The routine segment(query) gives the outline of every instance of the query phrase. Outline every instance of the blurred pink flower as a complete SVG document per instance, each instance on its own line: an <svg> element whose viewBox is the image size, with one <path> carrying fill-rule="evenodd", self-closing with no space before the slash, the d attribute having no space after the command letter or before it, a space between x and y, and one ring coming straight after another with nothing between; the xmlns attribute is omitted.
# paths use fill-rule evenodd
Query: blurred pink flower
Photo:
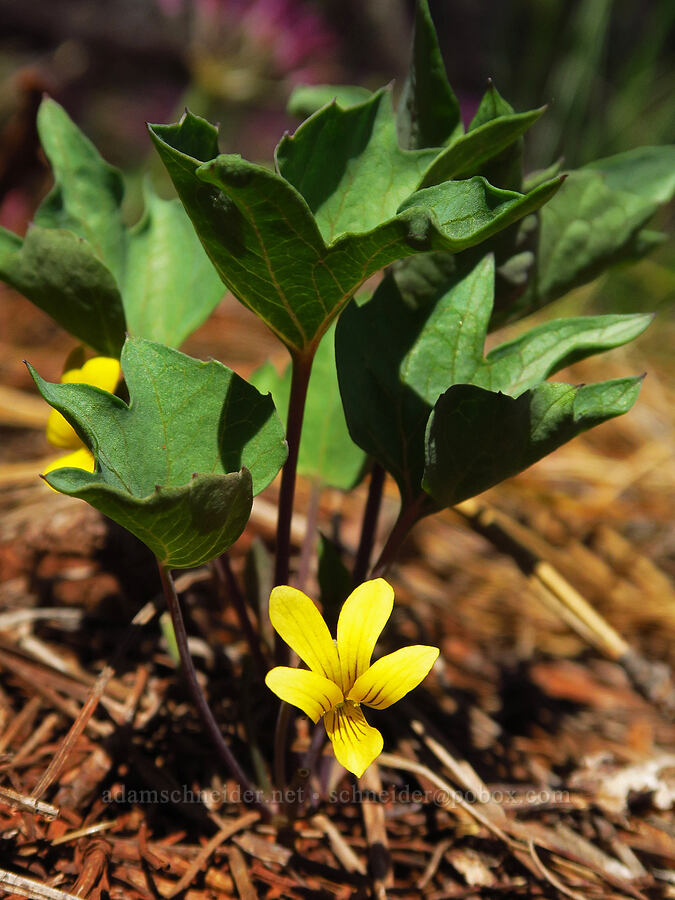
<svg viewBox="0 0 675 900"><path fill-rule="evenodd" d="M311 82L321 78L325 63L333 56L336 48L336 38L325 25L319 14L309 7L304 0L155 0L165 16L174 17L186 12L194 16L194 30L199 44L206 44L212 51L221 46L227 47L238 46L251 64L264 59L273 75L290 77L293 82Z"/></svg>

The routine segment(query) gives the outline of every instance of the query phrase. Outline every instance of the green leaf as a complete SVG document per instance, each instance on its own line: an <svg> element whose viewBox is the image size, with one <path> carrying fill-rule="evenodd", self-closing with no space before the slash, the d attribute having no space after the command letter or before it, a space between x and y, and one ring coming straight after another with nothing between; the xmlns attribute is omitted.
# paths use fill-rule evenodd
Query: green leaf
<svg viewBox="0 0 675 900"><path fill-rule="evenodd" d="M670 200L675 190L675 146L641 148L596 162L570 173L560 191L539 215L539 227L534 247L535 265L527 291L503 312L501 318L522 316L550 302L573 288L588 282L615 263L644 255L655 243L644 227L660 205Z"/></svg>
<svg viewBox="0 0 675 900"><path fill-rule="evenodd" d="M40 137L54 173L55 185L38 210L24 245L19 237L0 229L0 277L29 298L75 336L103 354L119 356L126 332L177 346L206 319L223 294L222 282L208 259L179 201L163 201L147 185L145 193L146 211L139 224L128 230L121 216L123 185L120 173L105 162L88 139L54 100L42 102L38 116Z"/></svg>
<svg viewBox="0 0 675 900"><path fill-rule="evenodd" d="M481 177L463 182L450 182L414 193L402 202L394 216L362 233L348 234L328 245L304 197L283 177L233 156L208 157L217 150L216 128L188 113L177 126L151 126L151 135L196 229L222 279L238 299L258 315L295 355L311 356L325 330L351 296L368 277L395 260L429 250L459 251L473 246L537 208L558 189L558 181L550 183L527 195L494 189ZM377 196L373 202L366 193L357 200L366 207L382 203Z"/></svg>
<svg viewBox="0 0 675 900"><path fill-rule="evenodd" d="M541 215L534 278L526 298L529 308L542 306L573 288L590 280L614 262L656 211L656 203L637 194L609 189L600 173L583 169L570 173L555 205Z"/></svg>
<svg viewBox="0 0 675 900"><path fill-rule="evenodd" d="M426 172L420 186L425 187L451 179L462 179L478 173L482 174L487 164L516 144L522 136L540 117L546 110L546 106L524 113L515 113L500 116L473 128L453 142L433 163ZM519 164L521 153L521 146L517 145L514 152L515 158ZM508 167L502 159L500 168L508 172ZM515 176L511 175L509 180L513 181Z"/></svg>
<svg viewBox="0 0 675 900"><path fill-rule="evenodd" d="M129 333L177 347L207 319L224 293L221 280L205 253L179 200L162 200L146 185L145 196L145 212L142 218L130 232L124 292L124 304Z"/></svg>
<svg viewBox="0 0 675 900"><path fill-rule="evenodd" d="M335 101L343 108L361 103L370 97L371 91L364 87L352 85L299 85L293 91L287 103L287 111L291 115L304 119L313 114L327 104Z"/></svg>
<svg viewBox="0 0 675 900"><path fill-rule="evenodd" d="M280 174L303 196L314 216L325 241L329 243L348 233L369 231L394 216L401 203L415 191L429 165L439 153L437 149L401 150L397 144L390 89L382 89L363 103L345 109L335 103L329 104L301 125L292 136L285 136L276 149L276 159Z"/></svg>
<svg viewBox="0 0 675 900"><path fill-rule="evenodd" d="M334 325L322 339L314 359L305 408L297 471L301 476L320 481L323 485L346 491L352 489L362 477L366 460L365 454L351 439L345 420L339 389L335 361L334 338ZM271 392L276 407L284 421L288 407L291 379L291 368L290 363L280 376L272 364L267 362L251 376L250 381L261 392Z"/></svg>
<svg viewBox="0 0 675 900"><path fill-rule="evenodd" d="M466 384L454 385L438 399L428 423L426 437L426 461L423 486L440 507L455 505L522 471L580 433L611 418L627 412L636 402L642 378L624 378L580 387L556 383L542 383L515 398Z"/></svg>
<svg viewBox="0 0 675 900"><path fill-rule="evenodd" d="M490 79L488 83L488 88L482 98L475 114L467 130L472 131L496 119L514 114L515 110L499 93Z"/></svg>
<svg viewBox="0 0 675 900"><path fill-rule="evenodd" d="M31 368L31 372L43 398L66 417L97 459L95 473L74 469L56 469L44 477L58 491L86 500L143 540L165 565L178 568L197 565L220 554L236 540L249 518L252 496L267 486L279 470L287 454L282 428L271 401L230 370L215 361L204 363L161 345L141 339L127 339L120 359L130 395L129 404L92 386L77 384L49 384Z"/></svg>
<svg viewBox="0 0 675 900"><path fill-rule="evenodd" d="M515 397L561 369L591 355L617 347L632 341L646 329L654 318L648 314L573 317L548 321L495 348L484 357L483 352L492 310L494 291L494 262L487 256L466 276L458 279L454 287L416 313L415 342L402 361L401 374L404 383L431 406L451 384L470 383L492 391L501 391Z"/></svg>
<svg viewBox="0 0 675 900"><path fill-rule="evenodd" d="M377 459L396 480L405 506L418 496L424 469L425 430L432 407L450 386L464 383L517 397L572 362L630 341L646 328L652 317L640 315L584 317L548 322L515 339L499 346L484 357L484 347L494 294L494 265L490 256L479 262L467 276L456 272L450 290L430 288L417 296L417 304L401 290L399 272L386 277L368 303L348 305L337 326L336 347L339 380L348 426L354 442Z"/></svg>
<svg viewBox="0 0 675 900"><path fill-rule="evenodd" d="M564 160L560 158L546 168L533 171L526 176L523 181L522 190L527 192L539 186L546 181L559 175L562 169Z"/></svg>
<svg viewBox="0 0 675 900"><path fill-rule="evenodd" d="M430 13L427 0L417 0L412 56L408 75L404 84L398 110L397 132L402 147L413 149L428 147L440 147L463 133L459 103L448 81L434 25Z"/></svg>
<svg viewBox="0 0 675 900"><path fill-rule="evenodd" d="M118 357L125 338L125 320L121 296L111 273L85 241L71 232L59 229L48 229L33 224L29 229L24 240L5 230L0 228L0 278L32 301L56 320L62 327L104 356Z"/></svg>
<svg viewBox="0 0 675 900"><path fill-rule="evenodd" d="M664 204L671 200L675 191L675 145L643 146L606 158L594 161L583 168L603 173L605 185L612 191L626 191L640 196L649 201Z"/></svg>
<svg viewBox="0 0 675 900"><path fill-rule="evenodd" d="M549 321L530 330L521 336L498 346L488 353L483 365L471 382L492 390L504 390L514 397L558 371L589 356L621 346L632 341L645 331L654 319L652 314L620 314L609 315L573 317Z"/></svg>
<svg viewBox="0 0 675 900"><path fill-rule="evenodd" d="M61 106L47 97L40 105L37 121L38 132L43 149L53 171L55 184L35 215L35 223L43 228L66 229L86 240L101 262L105 264L119 284L123 281L127 237L121 210L124 188L121 173L103 160L90 140L80 131Z"/></svg>
<svg viewBox="0 0 675 900"><path fill-rule="evenodd" d="M502 188L523 191L523 164L524 138L520 136L483 164L479 174L483 175L491 183ZM488 125L495 129L506 126L503 118L507 120L516 114L509 103L502 98L491 82L469 127L469 131ZM536 185L532 185L529 190L549 179L542 178ZM549 177L555 177L559 172L553 171Z"/></svg>
<svg viewBox="0 0 675 900"><path fill-rule="evenodd" d="M410 212L412 237L420 230L421 238L428 244L423 249L459 251L483 242L548 202L560 187L562 179L553 179L526 195L492 187L483 177L478 176L462 181L452 181L422 189L411 195L399 208L399 214ZM430 219L436 229L430 229L426 217Z"/></svg>
<svg viewBox="0 0 675 900"><path fill-rule="evenodd" d="M224 475L198 474L181 487L155 488L154 493L139 498L99 481L80 469L60 469L50 473L45 480L58 491L84 500L133 534L145 543L163 565L169 568L191 568L209 561L227 550L241 535L250 516L252 501L250 474L243 468L241 472Z"/></svg>

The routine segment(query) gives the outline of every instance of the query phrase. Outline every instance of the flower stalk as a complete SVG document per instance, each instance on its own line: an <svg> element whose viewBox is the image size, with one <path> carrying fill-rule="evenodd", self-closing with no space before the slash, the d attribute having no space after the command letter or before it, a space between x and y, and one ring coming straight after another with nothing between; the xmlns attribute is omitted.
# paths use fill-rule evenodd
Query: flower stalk
<svg viewBox="0 0 675 900"><path fill-rule="evenodd" d="M263 652L259 633L254 627L250 617L246 602L231 566L228 554L224 554L213 560L212 564L217 579L223 592L230 600L234 608L243 633L247 641L253 659L258 672L262 674L267 671L268 665Z"/></svg>
<svg viewBox="0 0 675 900"><path fill-rule="evenodd" d="M263 802L257 799L258 793L246 775L224 739L221 733L211 709L199 683L193 661L189 650L186 630L180 604L173 579L169 570L158 559L158 566L161 582L174 629L183 674L190 694L205 728L221 760L247 796L252 797L251 804L260 809L264 816L269 817L269 811Z"/></svg>
<svg viewBox="0 0 675 900"><path fill-rule="evenodd" d="M384 468L378 463L374 461L371 472L368 495L364 511L361 528L360 538L353 571L352 582L355 587L366 579L370 565L370 561L376 537L377 527L381 506L386 475Z"/></svg>
<svg viewBox="0 0 675 900"><path fill-rule="evenodd" d="M427 514L427 508L432 502L429 496L421 493L413 502L401 508L399 515L375 564L370 574L370 578L380 578L387 574L390 567L397 557L404 541L411 530L417 522Z"/></svg>
<svg viewBox="0 0 675 900"><path fill-rule="evenodd" d="M289 580L291 539L291 530L299 449L305 405L312 365L313 357L293 356L292 367L292 376L287 421L286 438L288 446L288 456L283 468L279 499L276 540L276 549L274 585L286 584ZM283 642L277 639L275 643L275 655L278 662L283 662L287 655Z"/></svg>

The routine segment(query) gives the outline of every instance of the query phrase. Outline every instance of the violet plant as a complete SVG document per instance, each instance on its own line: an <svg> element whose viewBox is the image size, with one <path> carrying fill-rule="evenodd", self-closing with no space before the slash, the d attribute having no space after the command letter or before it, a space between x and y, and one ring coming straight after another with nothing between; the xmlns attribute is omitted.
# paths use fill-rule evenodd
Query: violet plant
<svg viewBox="0 0 675 900"><path fill-rule="evenodd" d="M157 558L185 673L210 735L234 776L247 785L246 767L232 757L196 679L171 571L217 561L245 530L253 500L281 472L271 614L275 626L310 667L289 676L286 646L278 639L269 687L316 720L323 716L340 760L359 775L382 747L358 706L383 694L393 702L423 678L436 657L435 648L411 648L417 667L408 682L387 656L369 668L371 653L391 609L391 589L383 581L406 535L419 519L465 500L518 473L580 433L630 409L641 390L639 374L580 387L547 380L569 363L632 341L650 324L650 315L585 316L547 321L484 354L488 331L538 309L618 261L640 257L662 239L648 224L675 189L675 147L642 147L570 172L523 173L523 136L546 110L516 113L491 84L466 128L443 65L426 0L419 0L410 71L395 109L392 90L328 86L298 89L291 99L290 110L308 116L293 134L282 137L271 168L219 153L217 128L189 111L176 125L150 125L150 136L181 200L164 201L147 189L145 217L130 230L122 219L123 182L56 103L44 100L37 126L56 181L24 239L0 229L0 275L100 356L120 359L129 401L83 380L51 385L30 368L38 389L87 451L87 467L56 466L43 476L54 490L85 500L142 540ZM318 484L351 491L368 473L370 484L359 547L343 583L358 587L359 628L334 646L315 606L301 591L307 572L292 573L291 523L298 472ZM281 375L267 363L247 382L222 363L197 361L174 349L211 313L224 287L265 323L289 351L289 366ZM376 562L371 557L384 480L391 475L401 496L400 515ZM289 707L284 705L277 734L277 781L282 781ZM320 659L304 653L303 621L320 629ZM338 667L362 645L367 651L350 677ZM363 738L349 739L340 722L357 721ZM243 604L240 609L245 633L254 632ZM383 272L371 295L362 285ZM293 628L284 619L296 605Z"/></svg>

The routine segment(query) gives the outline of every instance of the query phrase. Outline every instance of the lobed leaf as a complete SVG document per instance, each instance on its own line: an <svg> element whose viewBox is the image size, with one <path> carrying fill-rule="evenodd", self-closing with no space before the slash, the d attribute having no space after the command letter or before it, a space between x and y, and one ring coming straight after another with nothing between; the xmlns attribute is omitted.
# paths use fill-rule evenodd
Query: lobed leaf
<svg viewBox="0 0 675 900"><path fill-rule="evenodd" d="M413 149L442 146L462 134L464 130L458 101L448 81L434 25L430 13L427 0L417 0L415 24L411 62L398 107L397 130L401 147Z"/></svg>
<svg viewBox="0 0 675 900"><path fill-rule="evenodd" d="M596 162L570 173L559 193L539 215L539 226L533 247L534 265L527 290L501 313L500 318L521 316L550 302L575 287L588 282L612 265L625 259L635 259L650 251L661 238L644 228L660 205L669 201L675 191L675 146L641 148Z"/></svg>
<svg viewBox="0 0 675 900"><path fill-rule="evenodd" d="M583 168L601 173L608 188L613 191L626 191L633 194L637 194L647 200L661 204L669 203L675 192L675 145L643 146L589 163Z"/></svg>
<svg viewBox="0 0 675 900"><path fill-rule="evenodd" d="M57 103L47 98L41 105L38 116L40 138L54 174L55 185L38 210L24 242L17 236L0 229L0 277L54 318L62 327L104 355L118 356L127 333L177 345L207 318L223 294L222 285L178 200L163 201L147 185L145 216L130 230L122 219L123 184L121 174L105 162L92 144Z"/></svg>
<svg viewBox="0 0 675 900"><path fill-rule="evenodd" d="M127 233L122 215L124 187L121 173L102 159L92 142L78 129L63 108L50 98L44 98L38 111L37 126L40 141L53 172L55 184L36 213L34 222L44 228L67 230L84 239L120 285L124 278Z"/></svg>
<svg viewBox="0 0 675 900"><path fill-rule="evenodd" d="M30 299L69 332L104 356L118 357L125 339L125 319L121 296L113 276L87 242L70 231L31 225L24 240L4 229L0 229L0 279Z"/></svg>
<svg viewBox="0 0 675 900"><path fill-rule="evenodd" d="M162 200L146 185L144 216L130 231L124 294L124 305L129 333L169 345L178 346L207 319L224 292L221 280L205 253L179 200Z"/></svg>
<svg viewBox="0 0 675 900"><path fill-rule="evenodd" d="M371 91L364 87L353 85L298 85L292 92L287 104L288 114L304 119L312 115L327 104L334 101L343 107L350 106L361 103L370 97Z"/></svg>
<svg viewBox="0 0 675 900"><path fill-rule="evenodd" d="M400 273L387 276L369 301L359 306L352 302L345 310L337 326L336 351L340 388L349 430L355 442L384 466L397 481L404 505L412 503L419 494L425 467L425 435L431 410L448 389L461 383L517 398L569 363L635 339L648 325L652 317L641 315L584 317L548 322L515 339L497 347L485 357L483 350L492 310L494 290L494 262L489 256L478 263L468 275L455 274L451 289L432 289L417 295L417 304L399 288ZM492 414L486 400L484 407L486 416Z"/></svg>
<svg viewBox="0 0 675 900"><path fill-rule="evenodd" d="M247 470L223 475L195 474L188 483L176 488L156 487L152 494L138 498L110 485L95 480L81 469L58 469L45 476L45 480L58 491L84 500L136 536L149 548L163 565L169 568L190 568L207 562L229 549L242 533L249 519L252 505L251 477Z"/></svg>
<svg viewBox="0 0 675 900"><path fill-rule="evenodd" d="M59 468L44 477L57 490L86 500L142 539L170 567L194 566L223 551L236 539L247 521L253 496L269 484L283 464L287 451L282 427L271 401L221 363L197 361L179 352L149 341L129 338L123 348L121 361L130 396L128 405L119 398L86 384L47 384L31 367L31 372L44 399L64 416L96 458L96 472Z"/></svg>
<svg viewBox="0 0 675 900"><path fill-rule="evenodd" d="M468 127L468 131L473 131L490 122L496 119L509 116L514 113L514 108L498 92L491 79L488 79L488 87L480 102L475 114Z"/></svg>
<svg viewBox="0 0 675 900"><path fill-rule="evenodd" d="M422 485L440 507L454 505L477 494L522 471L582 432L629 410L638 398L642 378L621 379L577 387L558 383L541 383L516 398L465 384L452 386L439 398L429 419L426 434L425 467Z"/></svg>
<svg viewBox="0 0 675 900"><path fill-rule="evenodd" d="M501 115L472 129L457 139L441 154L435 160L426 172L419 187L426 187L451 179L462 179L478 173L492 160L517 142L522 136L540 117L546 110L546 106L529 112Z"/></svg>
<svg viewBox="0 0 675 900"><path fill-rule="evenodd" d="M199 235L223 281L241 302L255 312L295 355L311 355L328 326L359 286L371 275L397 259L430 250L459 251L480 242L540 206L558 189L559 180L546 184L527 195L492 188L484 179L447 183L413 193L402 202L393 216L361 233L348 233L328 245L306 199L284 177L230 155L211 157L217 146L216 128L188 113L178 125L151 127L151 135ZM371 113L380 111L381 96L364 105Z"/></svg>
<svg viewBox="0 0 675 900"><path fill-rule="evenodd" d="M399 207L416 189L429 166L438 154L438 149L403 150L398 147L390 89L382 89L364 102L346 109L333 102L305 121L292 136L285 136L278 145L275 156L279 172L305 199L327 244L349 233L365 233L395 216Z"/></svg>

